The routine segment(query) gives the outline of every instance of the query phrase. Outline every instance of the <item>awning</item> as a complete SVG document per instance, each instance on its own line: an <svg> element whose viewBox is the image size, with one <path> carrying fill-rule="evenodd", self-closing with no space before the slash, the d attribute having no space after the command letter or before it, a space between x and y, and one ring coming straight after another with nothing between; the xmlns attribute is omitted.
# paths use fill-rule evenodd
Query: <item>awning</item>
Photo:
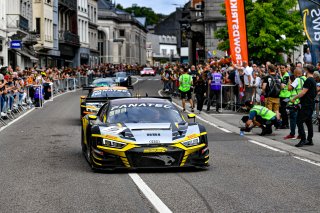
<svg viewBox="0 0 320 213"><path fill-rule="evenodd" d="M31 61L38 61L38 58L37 58L26 52L22 50L15 50L22 55L26 56L26 57L30 58Z"/></svg>

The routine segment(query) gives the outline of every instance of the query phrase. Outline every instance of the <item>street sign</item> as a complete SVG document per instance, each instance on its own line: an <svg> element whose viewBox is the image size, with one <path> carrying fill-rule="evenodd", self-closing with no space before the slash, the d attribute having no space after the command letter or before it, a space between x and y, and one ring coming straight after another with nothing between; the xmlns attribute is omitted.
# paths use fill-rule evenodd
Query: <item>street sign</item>
<svg viewBox="0 0 320 213"><path fill-rule="evenodd" d="M21 44L21 40L12 40L10 43L10 48L13 49L21 49L22 45Z"/></svg>

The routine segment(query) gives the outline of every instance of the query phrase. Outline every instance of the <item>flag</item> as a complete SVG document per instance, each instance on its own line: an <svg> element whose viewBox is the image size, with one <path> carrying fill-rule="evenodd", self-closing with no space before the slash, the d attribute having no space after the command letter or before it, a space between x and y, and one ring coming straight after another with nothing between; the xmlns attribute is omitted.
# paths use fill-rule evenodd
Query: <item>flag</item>
<svg viewBox="0 0 320 213"><path fill-rule="evenodd" d="M308 0L299 0L299 5L301 14L303 21L303 25L305 34L307 38L308 46L309 46L312 57L312 62L315 66L319 60L320 48L320 9L319 5L312 1Z"/></svg>
<svg viewBox="0 0 320 213"><path fill-rule="evenodd" d="M247 36L246 33L246 24L245 15L244 0L225 0L225 3L227 20L229 36L230 46L230 50L232 61L235 64L242 65L243 60L248 62Z"/></svg>

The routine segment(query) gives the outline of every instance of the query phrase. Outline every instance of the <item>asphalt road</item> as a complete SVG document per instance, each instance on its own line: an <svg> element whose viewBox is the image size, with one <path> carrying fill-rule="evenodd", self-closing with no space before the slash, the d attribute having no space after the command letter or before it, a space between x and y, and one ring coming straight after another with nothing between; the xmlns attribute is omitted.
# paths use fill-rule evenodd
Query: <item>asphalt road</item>
<svg viewBox="0 0 320 213"><path fill-rule="evenodd" d="M0 212L156 212L154 207L138 188L126 172L100 173L93 173L82 155L80 143L79 98L83 91L66 94L45 105L43 109L36 109L23 118L0 133L0 160L1 164L0 183ZM151 189L171 211L176 212L320 212L320 167L295 159L290 156L267 149L248 142L245 138L233 133L226 133L204 123L207 129L211 154L209 169L204 171L182 170L141 170L137 173ZM153 95L158 95L158 91L163 85L152 77L141 77L135 88L134 93Z"/></svg>

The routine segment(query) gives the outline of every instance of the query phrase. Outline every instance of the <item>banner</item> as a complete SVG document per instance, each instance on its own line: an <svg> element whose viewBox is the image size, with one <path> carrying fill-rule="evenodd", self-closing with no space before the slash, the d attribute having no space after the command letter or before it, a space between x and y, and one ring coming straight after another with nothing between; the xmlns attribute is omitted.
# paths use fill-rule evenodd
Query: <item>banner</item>
<svg viewBox="0 0 320 213"><path fill-rule="evenodd" d="M235 64L241 65L242 67L242 62L244 61L248 62L247 36L246 33L246 24L245 15L244 0L225 0L225 3L227 20L229 36L230 46L230 50L232 61Z"/></svg>
<svg viewBox="0 0 320 213"><path fill-rule="evenodd" d="M314 3L318 0L314 1L306 0L299 0L299 6L303 21L304 31L305 32L312 57L312 62L315 66L319 60L320 48L320 9L319 4Z"/></svg>

